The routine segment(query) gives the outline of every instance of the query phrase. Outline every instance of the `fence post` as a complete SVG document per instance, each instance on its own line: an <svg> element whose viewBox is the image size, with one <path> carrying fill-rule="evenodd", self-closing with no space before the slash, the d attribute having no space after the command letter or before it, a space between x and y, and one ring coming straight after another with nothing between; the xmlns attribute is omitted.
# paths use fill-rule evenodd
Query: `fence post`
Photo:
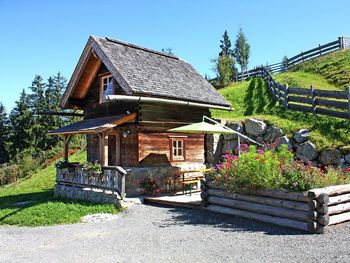
<svg viewBox="0 0 350 263"><path fill-rule="evenodd" d="M310 88L311 93L312 105L312 111L314 116L316 116L316 102L315 91L313 85L311 85Z"/></svg>
<svg viewBox="0 0 350 263"><path fill-rule="evenodd" d="M320 43L319 45L319 56L323 55L322 54L322 51Z"/></svg>
<svg viewBox="0 0 350 263"><path fill-rule="evenodd" d="M339 43L339 48L340 50L344 49L344 38L342 37L338 37Z"/></svg>
<svg viewBox="0 0 350 263"><path fill-rule="evenodd" d="M284 84L283 88L284 90L284 107L286 111L288 107L288 84Z"/></svg>
<svg viewBox="0 0 350 263"><path fill-rule="evenodd" d="M348 99L348 117L350 120L350 86L347 87Z"/></svg>

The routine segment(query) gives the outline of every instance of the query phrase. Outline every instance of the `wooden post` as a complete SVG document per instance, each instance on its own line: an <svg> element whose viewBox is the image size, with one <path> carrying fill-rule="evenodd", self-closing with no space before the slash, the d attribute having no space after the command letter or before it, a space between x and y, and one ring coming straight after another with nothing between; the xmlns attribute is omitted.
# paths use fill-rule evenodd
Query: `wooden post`
<svg viewBox="0 0 350 263"><path fill-rule="evenodd" d="M65 134L64 137L64 161L67 162L68 162L69 152L69 143L71 139L71 136L73 136L69 134Z"/></svg>
<svg viewBox="0 0 350 263"><path fill-rule="evenodd" d="M100 164L103 166L107 166L108 164L108 142L106 144L106 137L108 141L108 138L104 133L99 133L100 145Z"/></svg>
<svg viewBox="0 0 350 263"><path fill-rule="evenodd" d="M238 156L240 156L240 135L238 134L237 142L239 143L237 145L238 149Z"/></svg>
<svg viewBox="0 0 350 263"><path fill-rule="evenodd" d="M315 91L312 84L310 87L310 88L312 103L312 111L314 116L316 116L316 102Z"/></svg>
<svg viewBox="0 0 350 263"><path fill-rule="evenodd" d="M344 49L344 38L342 37L338 37L339 43L339 48L340 50Z"/></svg>
<svg viewBox="0 0 350 263"><path fill-rule="evenodd" d="M286 111L288 107L288 84L284 84L283 88L284 90L284 107Z"/></svg>
<svg viewBox="0 0 350 263"><path fill-rule="evenodd" d="M120 150L121 144L121 137L119 131L118 134L117 132L115 136L116 138L116 164L117 166L120 165L121 155L120 157L121 152Z"/></svg>
<svg viewBox="0 0 350 263"><path fill-rule="evenodd" d="M319 45L319 56L323 55L322 54L322 51L320 43Z"/></svg>
<svg viewBox="0 0 350 263"><path fill-rule="evenodd" d="M350 120L350 86L347 87L348 99L348 117Z"/></svg>

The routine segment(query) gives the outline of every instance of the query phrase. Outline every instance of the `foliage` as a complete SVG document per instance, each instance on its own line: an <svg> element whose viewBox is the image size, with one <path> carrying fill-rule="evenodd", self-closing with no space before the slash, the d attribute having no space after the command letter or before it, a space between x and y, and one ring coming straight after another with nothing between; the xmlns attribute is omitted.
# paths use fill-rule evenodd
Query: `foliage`
<svg viewBox="0 0 350 263"><path fill-rule="evenodd" d="M174 56L175 55L172 50L172 48L162 48L161 51L162 52L169 55L173 55Z"/></svg>
<svg viewBox="0 0 350 263"><path fill-rule="evenodd" d="M19 178L20 176L20 172L19 168L17 164L5 164L1 166L0 167L0 187L4 185L9 184L16 182Z"/></svg>
<svg viewBox="0 0 350 263"><path fill-rule="evenodd" d="M61 169L69 167L69 162L65 160L60 160L56 162L55 165L56 168L60 168Z"/></svg>
<svg viewBox="0 0 350 263"><path fill-rule="evenodd" d="M53 190L55 182L55 163L52 164L36 173L32 177L25 179L20 179L17 183L0 188L0 225L9 224L9 225L34 226L73 223L79 222L82 216L93 213L114 213L118 212L114 205L110 204L103 205L69 200L58 200L53 198ZM86 158L86 152L80 152L70 157L70 161L75 162L83 162ZM26 205L20 206L15 205L16 202L31 201L33 202Z"/></svg>
<svg viewBox="0 0 350 263"><path fill-rule="evenodd" d="M299 64L290 69L294 72L299 71L303 71L312 74L316 74L321 76L330 83L340 88L344 88L346 86L350 86L350 50L347 49L331 53Z"/></svg>
<svg viewBox="0 0 350 263"><path fill-rule="evenodd" d="M241 72L243 73L243 71L247 69L250 52L250 46L248 43L242 28L240 28L238 33L237 36L235 44L234 55L238 64L239 64L241 68Z"/></svg>
<svg viewBox="0 0 350 263"><path fill-rule="evenodd" d="M101 165L97 162L92 163L90 162L84 162L82 166L82 170L85 171L92 173L98 174L102 174L102 169Z"/></svg>
<svg viewBox="0 0 350 263"><path fill-rule="evenodd" d="M227 87L219 91L232 105L235 110L233 111L211 110L212 116L216 118L222 118L237 121L243 120L251 116L265 121L270 124L273 124L283 129L287 136L291 137L295 132L301 128L305 128L311 130L311 140L316 146L318 150L337 147L344 148L350 146L350 135L349 137L350 124L348 120L341 119L325 116L320 116L314 117L312 113L306 113L286 110L275 102L269 94L266 83L261 78L251 78L253 79L239 83L234 83ZM295 74L289 71L288 74Z"/></svg>
<svg viewBox="0 0 350 263"><path fill-rule="evenodd" d="M160 194L162 189L159 185L155 179L152 179L148 177L146 177L139 183L139 187L142 189L142 193L146 195L155 195Z"/></svg>
<svg viewBox="0 0 350 263"><path fill-rule="evenodd" d="M285 55L282 59L281 64L282 68L282 72L284 72L288 71L288 57L286 56Z"/></svg>
<svg viewBox="0 0 350 263"><path fill-rule="evenodd" d="M223 39L221 40L220 41L220 46L221 50L219 54L220 58L222 56L233 57L234 53L232 49L231 48L231 41L228 34L227 30L225 30L223 36L222 35Z"/></svg>
<svg viewBox="0 0 350 263"><path fill-rule="evenodd" d="M282 189L294 191L305 191L314 188L346 183L350 183L350 176L347 171L343 171L340 169L330 168L326 171L316 167L313 167L310 163L306 165L304 163L293 160L293 154L289 152L286 145L282 145L278 150L274 149L268 150L256 149L256 146L251 146L245 151L243 151L239 157L231 154L225 155L224 161L216 166L217 173L214 177L216 181L222 181L228 191L236 192L237 191L246 191L258 189Z"/></svg>
<svg viewBox="0 0 350 263"><path fill-rule="evenodd" d="M9 135L9 129L8 124L9 126L7 115L5 108L1 102L0 103L0 164L7 162L9 159L8 139Z"/></svg>
<svg viewBox="0 0 350 263"><path fill-rule="evenodd" d="M214 63L215 61L215 68L214 68L217 73L218 77L218 81L220 86L223 87L229 84L232 80L233 76L232 74L235 63L234 59L231 57L223 55L224 56L219 56L218 59L213 61Z"/></svg>

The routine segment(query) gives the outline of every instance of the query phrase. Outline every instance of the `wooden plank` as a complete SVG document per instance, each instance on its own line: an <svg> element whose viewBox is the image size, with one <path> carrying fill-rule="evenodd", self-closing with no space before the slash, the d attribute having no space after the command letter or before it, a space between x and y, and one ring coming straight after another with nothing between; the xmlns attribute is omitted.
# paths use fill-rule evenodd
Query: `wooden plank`
<svg viewBox="0 0 350 263"><path fill-rule="evenodd" d="M348 221L350 221L350 212L345 212L347 213L343 213L336 215L330 216L329 219L328 225L332 225L337 224Z"/></svg>
<svg viewBox="0 0 350 263"><path fill-rule="evenodd" d="M346 102L330 100L323 99L317 98L316 99L315 101L317 105L329 107L334 107L347 110L348 108L348 103Z"/></svg>
<svg viewBox="0 0 350 263"><path fill-rule="evenodd" d="M206 209L212 212L225 214L230 215L239 216L245 218L263 222L268 223L274 224L287 227L298 229L306 231L313 231L314 229L314 225L306 222L294 220L283 218L267 215L264 215L257 213L231 208L214 205L208 205Z"/></svg>
<svg viewBox="0 0 350 263"><path fill-rule="evenodd" d="M342 185L338 185L321 188L317 188L309 190L307 193L308 197L314 199L321 195L321 194L325 194L331 196L341 195L343 194L350 193L350 184L346 184Z"/></svg>
<svg viewBox="0 0 350 263"><path fill-rule="evenodd" d="M335 117L341 118L348 119L348 114L347 112L343 112L337 111L321 108L317 108L317 114L325 115Z"/></svg>
<svg viewBox="0 0 350 263"><path fill-rule="evenodd" d="M300 105L296 104L288 103L288 109L299 111L306 112L312 112L312 107L308 106Z"/></svg>
<svg viewBox="0 0 350 263"><path fill-rule="evenodd" d="M289 88L289 94L305 95L310 95L310 90L305 88Z"/></svg>
<svg viewBox="0 0 350 263"><path fill-rule="evenodd" d="M347 99L348 97L348 96L347 92L341 91L337 91L323 90L319 90L315 89L315 95L321 97L333 98L342 99Z"/></svg>
<svg viewBox="0 0 350 263"><path fill-rule="evenodd" d="M349 193L345 194L337 195L329 197L329 203L327 204L331 205L334 205L346 202L350 202L350 194Z"/></svg>
<svg viewBox="0 0 350 263"><path fill-rule="evenodd" d="M298 210L303 211L309 211L310 209L308 204L304 202L291 201L283 199L278 199L266 197L252 195L248 195L235 193L229 193L222 190L209 189L208 191L207 191L209 195L219 197L237 200L252 202L260 204L263 204L271 206L275 206L285 208Z"/></svg>
<svg viewBox="0 0 350 263"><path fill-rule="evenodd" d="M328 206L328 212L327 214L331 215L338 214L346 212L349 212L350 210L350 202L346 202L348 203L337 204L339 205Z"/></svg>
<svg viewBox="0 0 350 263"><path fill-rule="evenodd" d="M291 96L289 96L289 101L291 102L295 102L308 104L312 104L312 99L307 97Z"/></svg>

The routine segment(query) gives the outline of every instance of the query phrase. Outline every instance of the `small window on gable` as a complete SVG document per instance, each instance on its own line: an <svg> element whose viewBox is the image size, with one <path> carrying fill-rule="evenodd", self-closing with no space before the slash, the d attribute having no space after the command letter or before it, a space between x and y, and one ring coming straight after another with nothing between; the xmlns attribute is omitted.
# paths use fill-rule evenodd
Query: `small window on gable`
<svg viewBox="0 0 350 263"><path fill-rule="evenodd" d="M100 101L103 101L104 97L108 95L112 95L115 93L114 88L114 83L112 75L101 76L101 88L100 97Z"/></svg>
<svg viewBox="0 0 350 263"><path fill-rule="evenodd" d="M184 138L171 138L171 161L180 161L185 160L185 145Z"/></svg>

